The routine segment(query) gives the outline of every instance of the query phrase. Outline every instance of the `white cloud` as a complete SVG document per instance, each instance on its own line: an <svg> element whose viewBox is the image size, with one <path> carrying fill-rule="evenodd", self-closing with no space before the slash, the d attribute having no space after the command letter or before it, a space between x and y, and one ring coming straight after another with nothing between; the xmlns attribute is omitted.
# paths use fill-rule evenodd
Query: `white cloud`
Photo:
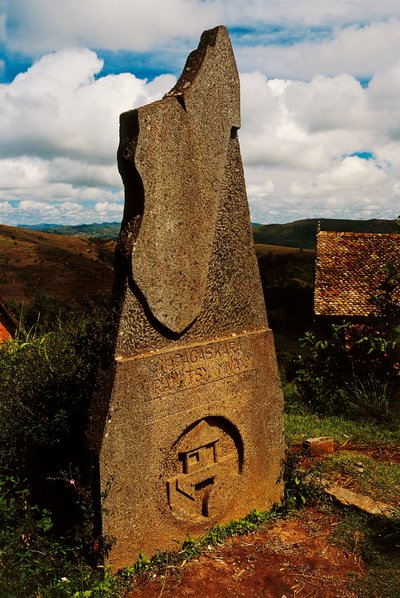
<svg viewBox="0 0 400 598"><path fill-rule="evenodd" d="M22 153L50 157L62 156L72 158L84 157L92 162L101 161L105 163L114 161L118 138L118 121L120 113L133 107L158 99L161 89L165 91L175 83L174 77L165 75L150 83L131 74L111 75L95 79L95 75L101 71L102 62L92 50L75 48L46 55L25 72L17 76L12 83L0 85L0 135L2 139L1 151L3 155L18 155Z"/></svg>
<svg viewBox="0 0 400 598"><path fill-rule="evenodd" d="M237 22L243 24L252 24L259 28L260 24L273 23L280 25L318 27L330 25L337 26L354 22L368 22L372 20L390 19L399 15L399 5L397 0L374 1L370 0L335 0L330 2L318 0L275 0L271 1L255 0L224 0L224 15L229 19L228 23Z"/></svg>
<svg viewBox="0 0 400 598"><path fill-rule="evenodd" d="M242 126L240 138L252 215L256 221L289 221L305 215L331 216L355 213L365 216L392 217L399 212L400 140L397 134L399 87L396 67L374 77L368 88L362 88L352 76L342 75L333 78L318 76L307 82L268 79L260 72L242 74ZM176 81L170 76L162 76L150 83L128 74L95 79L93 74L101 68L101 62L92 51L72 49L47 56L10 84L0 86L0 96L6 109L0 113L0 132L2 143L14 157L4 156L0 163L0 200L3 206L0 210L0 219L15 223L23 221L21 215L41 221L76 222L81 218L90 221L119 219L123 202L123 190L116 164L118 113L135 105L148 103L165 92ZM57 78L59 67L65 68L71 55L71 72L61 86ZM357 152L368 152L373 158L367 161L356 156ZM18 203L21 199L34 204Z"/></svg>
<svg viewBox="0 0 400 598"><path fill-rule="evenodd" d="M0 179L1 191L6 193L10 190L25 190L34 187L38 187L44 184L48 175L48 169L45 162L37 158L20 157L0 160Z"/></svg>
<svg viewBox="0 0 400 598"><path fill-rule="evenodd" d="M270 77L279 77L310 80L316 73L332 76L346 73L365 79L397 62L400 54L400 18L384 22L377 22L364 27L354 25L333 31L332 39L300 40L294 44L286 46L282 44L237 46L236 53L239 67L241 71L251 71L256 69L266 74Z"/></svg>
<svg viewBox="0 0 400 598"><path fill-rule="evenodd" d="M112 2L105 0L71 0L65 1L43 0L8 0L7 9L13 23L9 30L8 44L11 49L29 55L35 55L71 45L80 45L96 48L107 48L112 50L125 49L144 51L156 46L161 46L174 37L185 38L198 35L199 31L212 27L219 23L223 13L221 3L197 0L170 0L163 2L156 0L117 0Z"/></svg>
<svg viewBox="0 0 400 598"><path fill-rule="evenodd" d="M174 85L176 79L170 75L163 75L150 82L128 73L95 78L102 68L102 62L92 50L75 48L61 51L44 56L27 71L19 75L9 84L0 84L0 198L2 202L0 221L21 222L21 215L42 221L55 217L71 222L81 217L99 218L99 211L94 207L78 211L79 202L95 201L102 206L101 215L105 220L121 214L123 199L122 183L116 165L119 113L156 100ZM8 201L21 202L16 207ZM51 207L55 201L57 208Z"/></svg>
<svg viewBox="0 0 400 598"><path fill-rule="evenodd" d="M305 216L331 216L392 217L400 213L400 127L397 108L400 104L400 10L398 2L322 2L242 0L173 0L169 2L126 0L113 1L71 0L6 0L8 20L4 46L36 57L46 50L60 49L44 56L8 84L0 85L0 221L16 222L42 221L71 222L120 219L123 200L122 184L116 166L119 113L158 99L176 83L172 75L163 75L150 82L128 73L101 77L103 62L96 53L85 47L163 52L175 67L181 65L183 48L195 48L201 30L223 22L233 27L235 51L241 72L242 102L242 128L239 134L253 219L259 221L286 221ZM362 87L356 78L371 78L368 88ZM4 23L0 17L0 41Z"/></svg>
<svg viewBox="0 0 400 598"><path fill-rule="evenodd" d="M350 189L357 190L374 187L383 184L386 178L385 173L373 160L368 160L362 159L356 156L346 156L338 165L334 167L328 172L318 175L318 179L320 183L319 189L329 191L333 190L337 191Z"/></svg>
<svg viewBox="0 0 400 598"><path fill-rule="evenodd" d="M260 183L253 183L248 185L247 189L248 193L252 195L253 198L262 198L273 193L275 189L275 185L269 178L268 180Z"/></svg>
<svg viewBox="0 0 400 598"><path fill-rule="evenodd" d="M317 1L222 0L171 0L167 2L158 0L115 0L111 3L107 0L60 0L4 0L5 13L8 17L7 37L10 49L33 56L70 45L80 45L95 48L121 49L139 51L144 51L167 45L174 39L174 44L196 39L201 31L222 23L232 27L254 27L258 32L268 25L287 28L290 34L297 27L312 28L340 27L360 22L366 24L372 21L386 21L399 16L399 5L397 1L384 0L385 2L368 0L323 2ZM245 33L238 37L244 41L250 36ZM373 35L369 38L373 46L375 41Z"/></svg>
<svg viewBox="0 0 400 598"><path fill-rule="evenodd" d="M78 201L65 201L54 203L36 200L23 200L14 205L12 202L0 202L0 214L10 225L38 223L43 222L58 224L78 224L83 222L87 223L108 221L120 221L122 217L123 205L120 203L103 202L102 209L97 208L98 204L91 202L82 202L80 197Z"/></svg>
<svg viewBox="0 0 400 598"><path fill-rule="evenodd" d="M269 80L259 72L242 74L242 93L243 125L240 138L245 167L248 193L253 219L257 221L287 221L306 216L347 217L395 217L400 210L400 138L398 131L398 80L396 68L374 78L368 88L362 88L354 78L348 75L332 77L317 76L309 82L295 81ZM262 192L266 180L273 193Z"/></svg>
<svg viewBox="0 0 400 598"><path fill-rule="evenodd" d="M5 13L0 13L0 42L4 42L6 39L6 17ZM0 4L0 8L1 10L1 6Z"/></svg>
<svg viewBox="0 0 400 598"><path fill-rule="evenodd" d="M121 220L122 218L123 208L122 204L118 203L118 204L107 202L99 202L95 204L94 210L101 217L103 221L110 220Z"/></svg>

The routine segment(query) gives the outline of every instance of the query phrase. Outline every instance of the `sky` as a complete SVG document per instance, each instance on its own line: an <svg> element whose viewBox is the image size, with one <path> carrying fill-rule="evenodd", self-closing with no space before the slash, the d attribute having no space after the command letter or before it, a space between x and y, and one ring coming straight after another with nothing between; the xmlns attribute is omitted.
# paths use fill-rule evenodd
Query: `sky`
<svg viewBox="0 0 400 598"><path fill-rule="evenodd" d="M228 27L240 75L242 125L239 134L252 222L282 223L304 218L396 218L400 212L400 0L337 0L281 1L259 0L0 0L0 223L12 225L42 223L71 224L120 221L124 202L123 186L116 165L119 114L161 98L174 85L181 72L188 53L197 46L202 31L223 23Z"/></svg>

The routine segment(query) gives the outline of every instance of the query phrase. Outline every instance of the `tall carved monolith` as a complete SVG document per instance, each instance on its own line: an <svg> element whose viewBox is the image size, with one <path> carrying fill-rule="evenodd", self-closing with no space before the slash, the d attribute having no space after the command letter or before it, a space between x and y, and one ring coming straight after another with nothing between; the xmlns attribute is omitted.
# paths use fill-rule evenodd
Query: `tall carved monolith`
<svg viewBox="0 0 400 598"><path fill-rule="evenodd" d="M281 498L280 470L283 453L283 405L272 334L268 327L262 291L253 244L237 131L240 126L239 79L227 29L221 26L203 33L198 49L190 54L177 85L160 101L121 115L118 162L126 193L124 216L116 252L114 302L117 315L115 338L109 366L100 371L98 389L92 406L91 445L99 464L100 489L104 493L103 532L115 540L109 559L115 569L132 563L142 550L149 556L160 550L178 549L185 537L204 534L212 525L243 516L253 509L266 510Z"/></svg>

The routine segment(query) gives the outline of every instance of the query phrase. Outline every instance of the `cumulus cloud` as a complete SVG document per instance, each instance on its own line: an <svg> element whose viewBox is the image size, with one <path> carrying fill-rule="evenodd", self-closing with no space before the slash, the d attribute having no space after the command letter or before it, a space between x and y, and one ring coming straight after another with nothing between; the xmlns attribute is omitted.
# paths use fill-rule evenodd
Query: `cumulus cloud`
<svg viewBox="0 0 400 598"><path fill-rule="evenodd" d="M3 202L0 211L0 220L16 223L31 212L32 219L38 214L39 204L43 206L43 215L40 220L51 218L54 212L48 204L65 200L76 202L87 200L96 201L102 206L101 215L114 218L117 213L121 214L123 201L122 184L116 165L119 113L158 99L176 83L172 75L163 75L150 82L127 73L96 78L102 68L102 62L94 52L84 48L73 48L46 55L25 72L20 74L9 84L0 84L0 198ZM80 212L72 202L68 218L68 223L84 216L99 217L99 211L93 207ZM56 214L60 218L66 216L69 203L64 204ZM10 206L8 201L34 201Z"/></svg>
<svg viewBox="0 0 400 598"><path fill-rule="evenodd" d="M325 216L394 217L400 210L400 140L397 115L400 96L398 65L374 77L366 89L349 74L330 77L318 75L309 82L268 78L259 72L241 74L242 104L242 126L240 137L252 217L257 221L288 221L304 216ZM101 62L95 53L85 49L70 49L46 56L10 84L0 86L0 99L5 109L0 114L0 131L3 155L0 161L0 218L11 223L20 222L27 218L50 221L54 217L68 222L118 220L122 212L123 191L116 165L117 121L119 112L156 99L174 84L175 78L163 75L150 83L128 74L95 79L95 73L101 73ZM61 81L59 72L64 70L71 65L67 78Z"/></svg>
<svg viewBox="0 0 400 598"><path fill-rule="evenodd" d="M105 0L72 0L57 2L50 0L6 0L6 6L10 21L8 29L8 44L11 49L29 55L35 55L68 46L77 44L94 48L107 48L112 50L125 49L144 51L156 46L161 46L171 39L198 35L198 31L214 26L219 23L223 13L220 2L196 0L170 0L164 3L157 0L119 0L112 2Z"/></svg>
<svg viewBox="0 0 400 598"><path fill-rule="evenodd" d="M251 27L258 31L267 25L289 28L293 33L293 27L317 28L339 27L357 22L366 23L373 21L389 20L399 16L398 1L372 2L367 0L324 2L297 1L223 0L170 0L164 3L157 0L117 0L113 2L97 0L95 6L92 0L70 0L62 2L51 0L4 0L3 5L8 22L7 41L10 49L33 56L70 45L80 45L95 48L121 49L139 51L164 46L172 41L196 39L201 30L223 23L234 28L238 25L241 29Z"/></svg>
<svg viewBox="0 0 400 598"><path fill-rule="evenodd" d="M4 42L6 39L6 17L5 13L0 13L0 42ZM0 11L1 9L1 4L0 6Z"/></svg>
<svg viewBox="0 0 400 598"><path fill-rule="evenodd" d="M0 84L0 132L2 139L0 151L3 156L27 154L46 158L60 156L74 158L83 157L93 162L100 161L106 163L114 160L118 137L118 121L120 113L133 107L159 98L161 90L165 91L175 83L174 77L166 75L158 78L151 83L127 73L95 78L104 65L95 52L87 49L77 48L55 52L43 57L25 72L18 75L11 84Z"/></svg>
<svg viewBox="0 0 400 598"><path fill-rule="evenodd" d="M7 220L8 224L27 224L44 222L58 224L69 223L73 224L99 222L103 222L106 215L106 221L111 221L110 216L114 216L115 221L121 220L122 214L122 206L120 205L118 210L117 204L112 204L112 210L103 212L96 210L96 204L92 202L72 201L65 201L57 203L47 203L42 201L30 200L22 200L15 205L13 202L0 202L0 212Z"/></svg>
<svg viewBox="0 0 400 598"><path fill-rule="evenodd" d="M244 160L249 198L254 221L264 222L293 220L299 217L394 217L400 210L400 138L397 134L398 128L397 108L399 104L397 66L381 74L372 79L369 88L363 88L355 78L348 75L341 75L334 77L316 76L309 82L299 81L271 80L259 72L243 74L241 78L243 122L240 138Z"/></svg>
<svg viewBox="0 0 400 598"><path fill-rule="evenodd" d="M9 83L0 85L0 221L11 223L41 221L74 222L120 219L124 195L116 164L119 113L158 99L175 84L175 77L165 74L150 81L130 73L103 76L101 49L162 52L175 69L197 42L200 31L222 22L231 26L233 43L241 75L242 97L242 128L239 132L252 217L256 222L287 221L302 217L395 217L400 211L400 122L397 114L400 103L400 19L398 2L300 2L247 0L173 0L169 2L126 0L112 2L86 0L59 2L51 0L3 0L7 21L0 17L0 38L4 47L40 59Z"/></svg>
<svg viewBox="0 0 400 598"><path fill-rule="evenodd" d="M379 22L364 26L355 25L333 30L330 37L310 40L306 39L300 39L294 44L248 45L238 46L236 51L239 68L243 71L259 70L272 78L279 77L309 80L317 73L329 76L346 73L353 75L361 79L369 79L375 74L398 61L400 53L400 19L396 18L387 22Z"/></svg>
<svg viewBox="0 0 400 598"><path fill-rule="evenodd" d="M242 24L252 24L258 27L262 24L269 23L274 23L278 25L296 27L300 25L312 27L340 26L347 23L362 22L369 22L373 20L389 19L398 16L399 8L397 0L374 1L368 0L336 0L332 2L323 2L319 0L298 0L294 1L282 0L265 1L255 0L247 0L244 4L243 0L224 0L223 4L224 16L228 17L228 22L238 22Z"/></svg>

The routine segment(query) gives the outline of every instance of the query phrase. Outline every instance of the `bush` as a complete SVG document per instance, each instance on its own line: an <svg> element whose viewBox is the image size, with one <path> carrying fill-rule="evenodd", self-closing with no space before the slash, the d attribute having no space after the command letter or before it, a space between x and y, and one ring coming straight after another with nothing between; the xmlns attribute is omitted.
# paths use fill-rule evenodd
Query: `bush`
<svg viewBox="0 0 400 598"><path fill-rule="evenodd" d="M105 309L96 308L87 318L76 318L75 322L49 333L37 336L30 332L21 333L19 337L0 346L0 395L2 399L0 405L0 468L17 471L19 476L29 480L44 473L52 475L60 469L68 469L69 465L81 464L82 447L84 442L89 403L94 387L96 374L102 343L106 334Z"/></svg>
<svg viewBox="0 0 400 598"><path fill-rule="evenodd" d="M302 342L308 349L306 356L302 361L296 382L302 401L318 413L330 415L347 415L353 417L369 418L388 423L400 410L400 304L396 292L400 285L399 274L390 267L385 269L386 275L377 296L371 299L376 308L376 313L364 323L356 325L346 322L339 324L331 324L327 333L318 336L315 332L307 332Z"/></svg>
<svg viewBox="0 0 400 598"><path fill-rule="evenodd" d="M62 594L63 581L54 593L41 594L48 596L72 595L73 580L82 577L82 567L88 580L92 574L89 564L95 562L97 545L93 537L93 516L91 494L86 486L89 476L85 437L90 401L94 389L96 374L102 347L109 334L106 308L95 307L88 316L76 315L75 320L63 325L56 321L54 331L37 336L33 331L20 332L19 337L0 345L0 584L0 596L38 596L38 588L51 587L49 579L60 580L60 570L69 581L69 591Z"/></svg>
<svg viewBox="0 0 400 598"><path fill-rule="evenodd" d="M59 597L71 595L66 591L64 579L77 578L76 572L84 573L88 577L91 573L89 566L84 564L82 547L73 537L54 534L54 523L51 511L45 508L40 509L30 501L29 489L14 476L0 475L0 596L26 597L42 595Z"/></svg>

